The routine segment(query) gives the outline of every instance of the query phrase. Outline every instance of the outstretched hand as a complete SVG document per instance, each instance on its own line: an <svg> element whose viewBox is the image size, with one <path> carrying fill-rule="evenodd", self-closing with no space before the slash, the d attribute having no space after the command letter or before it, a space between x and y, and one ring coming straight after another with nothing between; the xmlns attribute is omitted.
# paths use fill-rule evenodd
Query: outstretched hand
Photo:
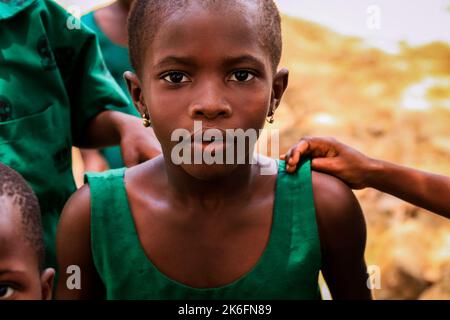
<svg viewBox="0 0 450 320"><path fill-rule="evenodd" d="M368 186L366 179L367 174L372 164L372 159L366 156L360 152L340 142L333 138L327 137L303 137L299 142L289 149L290 150L279 158L286 161L286 170L289 174L295 172L298 164L302 158L311 157L311 165L312 169L332 175L339 178L349 185L352 189L362 189Z"/></svg>

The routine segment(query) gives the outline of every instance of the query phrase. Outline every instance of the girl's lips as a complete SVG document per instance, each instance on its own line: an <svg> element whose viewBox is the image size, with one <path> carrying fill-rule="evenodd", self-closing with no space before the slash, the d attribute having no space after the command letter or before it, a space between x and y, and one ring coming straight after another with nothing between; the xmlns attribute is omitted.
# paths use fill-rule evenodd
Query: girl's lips
<svg viewBox="0 0 450 320"><path fill-rule="evenodd" d="M224 129L216 127L200 126L194 126L194 130L191 134L190 139L190 144L193 152L201 154L210 153L217 154L218 152L225 153L232 148L236 148L236 138L234 133L236 129Z"/></svg>
<svg viewBox="0 0 450 320"><path fill-rule="evenodd" d="M198 141L202 141L213 142L212 139L224 141L225 140L227 135L226 130L220 128L212 127L202 127L198 130L194 131L191 135L191 141L197 142ZM222 137L217 137L218 133Z"/></svg>
<svg viewBox="0 0 450 320"><path fill-rule="evenodd" d="M200 149L204 150L207 148L209 148L211 150L216 150L223 149L223 150L227 148L231 144L224 141L205 141L195 142L195 140L192 144L192 146L196 149Z"/></svg>

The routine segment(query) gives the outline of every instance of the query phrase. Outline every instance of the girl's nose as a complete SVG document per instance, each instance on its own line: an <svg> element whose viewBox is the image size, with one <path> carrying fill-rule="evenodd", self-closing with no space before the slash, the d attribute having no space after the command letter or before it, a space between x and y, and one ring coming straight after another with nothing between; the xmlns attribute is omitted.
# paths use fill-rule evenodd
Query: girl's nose
<svg viewBox="0 0 450 320"><path fill-rule="evenodd" d="M226 102L216 101L218 102L199 103L195 103L191 108L190 112L190 116L195 119L200 120L204 117L209 120L213 120L219 117L227 118L231 116L232 112L231 111L231 107Z"/></svg>
<svg viewBox="0 0 450 320"><path fill-rule="evenodd" d="M220 96L211 92L205 94L199 99L192 103L190 107L189 112L190 117L196 120L200 120L204 118L208 120L213 120L219 117L227 118L232 115L232 109L230 105L223 96Z"/></svg>

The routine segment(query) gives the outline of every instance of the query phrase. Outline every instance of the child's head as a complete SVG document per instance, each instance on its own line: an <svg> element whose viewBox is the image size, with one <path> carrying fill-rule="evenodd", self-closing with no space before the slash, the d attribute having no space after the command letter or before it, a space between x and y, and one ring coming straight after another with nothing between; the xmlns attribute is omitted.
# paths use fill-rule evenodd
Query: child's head
<svg viewBox="0 0 450 320"><path fill-rule="evenodd" d="M40 212L37 198L31 189L20 175L8 167L0 163L0 300L7 299L51 299L52 285L55 271L51 269L43 269L44 257L44 248Z"/></svg>
<svg viewBox="0 0 450 320"><path fill-rule="evenodd" d="M281 59L282 46L281 27L281 21L279 12L273 0L163 0L154 0L150 1L140 0L136 0L136 6L130 16L128 27L130 35L129 41L130 53L130 58L135 70L140 70L145 55L161 26L174 15L178 14L182 16L191 10L194 11L200 9L215 11L220 14L236 14L247 15L248 22L252 24L253 34L270 56L271 62L275 71ZM220 28L221 21L217 21L216 27Z"/></svg>
<svg viewBox="0 0 450 320"><path fill-rule="evenodd" d="M223 131L227 129L262 129L266 118L274 113L287 86L288 74L287 69L277 70L281 55L281 26L279 13L272 0L155 0L151 1L136 0L129 18L129 40L130 56L137 75L126 74L131 95L140 113L151 118L155 132L161 143L165 158L170 157L171 151L178 142L170 140L173 131L182 128L193 132L193 121L202 121L203 129L214 128ZM233 166L182 166L186 172L198 178L207 179L214 176L228 174Z"/></svg>

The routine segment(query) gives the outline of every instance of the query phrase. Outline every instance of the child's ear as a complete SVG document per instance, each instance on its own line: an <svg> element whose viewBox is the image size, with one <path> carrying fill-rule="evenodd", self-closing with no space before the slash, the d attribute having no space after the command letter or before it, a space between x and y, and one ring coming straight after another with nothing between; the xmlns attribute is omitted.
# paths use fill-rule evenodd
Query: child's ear
<svg viewBox="0 0 450 320"><path fill-rule="evenodd" d="M55 269L51 268L47 268L42 272L40 280L41 284L42 300L51 300L52 298L53 285L55 274Z"/></svg>
<svg viewBox="0 0 450 320"><path fill-rule="evenodd" d="M124 74L124 80L126 81L128 89L134 105L140 115L144 115L144 114L148 116L148 113L142 92L141 85L137 75L132 72L128 71L127 70Z"/></svg>
<svg viewBox="0 0 450 320"><path fill-rule="evenodd" d="M274 114L280 103L283 95L288 85L289 73L288 69L284 68L282 68L275 74L273 82L271 101L271 104L268 116L272 116Z"/></svg>

